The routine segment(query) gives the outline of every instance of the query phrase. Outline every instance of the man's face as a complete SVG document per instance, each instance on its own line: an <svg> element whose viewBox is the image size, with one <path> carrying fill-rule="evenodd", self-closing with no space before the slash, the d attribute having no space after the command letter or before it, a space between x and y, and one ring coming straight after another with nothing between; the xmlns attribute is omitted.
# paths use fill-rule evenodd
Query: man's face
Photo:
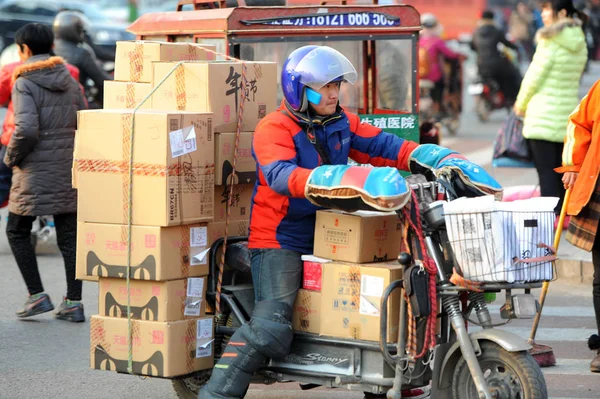
<svg viewBox="0 0 600 399"><path fill-rule="evenodd" d="M341 82L337 82L333 83L329 83L317 91L321 96L321 101L317 104L311 104L317 115L322 116L328 116L334 114L336 110L338 102Z"/></svg>

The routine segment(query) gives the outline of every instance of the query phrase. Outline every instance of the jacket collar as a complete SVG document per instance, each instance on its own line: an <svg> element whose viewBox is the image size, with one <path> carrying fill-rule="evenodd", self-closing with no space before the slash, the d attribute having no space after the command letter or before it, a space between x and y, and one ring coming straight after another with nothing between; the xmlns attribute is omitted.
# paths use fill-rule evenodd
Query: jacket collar
<svg viewBox="0 0 600 399"><path fill-rule="evenodd" d="M46 54L44 55L37 55L30 58L22 64L16 67L13 73L12 78L12 82L16 81L19 76L26 73L47 68L52 68L58 65L66 63L61 57L55 56L50 57Z"/></svg>
<svg viewBox="0 0 600 399"><path fill-rule="evenodd" d="M545 39L549 39L556 36L562 32L565 28L570 27L581 27L582 23L578 20L570 18L565 18L551 25L542 28L537 32L536 36L536 40Z"/></svg>
<svg viewBox="0 0 600 399"><path fill-rule="evenodd" d="M313 116L310 120L307 114L298 112L293 110L285 100L283 100L280 106L279 111L285 111L297 124L310 125L311 123L314 125L325 125L331 122L336 121L342 118L344 109L338 104L336 111L334 114L324 117Z"/></svg>

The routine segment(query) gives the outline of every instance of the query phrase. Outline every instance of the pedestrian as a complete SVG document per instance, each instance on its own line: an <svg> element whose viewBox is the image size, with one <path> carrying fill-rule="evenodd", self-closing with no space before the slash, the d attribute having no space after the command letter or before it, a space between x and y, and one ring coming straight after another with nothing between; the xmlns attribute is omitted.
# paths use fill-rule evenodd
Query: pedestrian
<svg viewBox="0 0 600 399"><path fill-rule="evenodd" d="M256 128L253 139L252 151L257 164L258 177L253 194L248 245L251 253L251 267L255 298L252 318L234 333L213 371L210 380L199 393L200 399L222 399L243 397L253 375L268 358L283 358L289 353L293 337L291 324L292 310L302 279L302 254L312 254L313 248L316 212L319 208L305 198L305 188L313 170L331 165L346 165L349 157L358 163L392 167L416 173L435 158L442 160L462 156L445 148L429 144L425 146L403 139L366 123L361 123L359 117L343 109L339 104L340 85L349 83L354 84L359 77L352 63L338 51L328 46L302 46L292 52L282 67L281 77L284 99L279 109L267 115ZM423 397L423 389L403 393L402 397Z"/></svg>
<svg viewBox="0 0 600 399"><path fill-rule="evenodd" d="M560 213L564 192L561 176L553 170L560 166L564 140L570 113L575 109L579 100L579 84L587 59L587 47L580 21L574 19L577 12L571 0L551 0L543 3L542 14L545 27L539 30L536 36L538 44L532 61L526 73L514 107L515 114L520 117L524 117L523 135L528 141L539 180L541 195L561 198L555 209L556 216Z"/></svg>
<svg viewBox="0 0 600 399"><path fill-rule="evenodd" d="M588 345L591 350L597 350L596 355L590 365L590 371L595 372L600 372L600 309L600 236L599 232L600 210L600 183L599 177L600 150L600 81L598 81L584 98L570 118L564 145L562 160L562 167L556 170L564 174L562 180L565 189L571 188L572 192L567 207L567 214L572 216L566 236L567 241L584 250L592 252L592 260L594 268L593 283L593 299L598 335L592 335L588 341Z"/></svg>
<svg viewBox="0 0 600 399"><path fill-rule="evenodd" d="M85 321L84 310L81 301L82 282L75 279L76 232L76 193L71 184L71 172L77 116L77 111L85 108L85 100L78 84L72 77L61 58L49 56L53 43L53 34L50 28L42 24L32 23L24 26L17 31L15 39L22 64L14 69L12 95L15 129L6 148L4 163L13 170L12 183L9 200L9 212L6 232L9 244L30 294L23 308L16 313L21 318L32 316L53 310L54 306L44 290L38 269L37 259L31 241L31 226L37 216L52 215L56 226L58 246L64 258L67 286L67 293L56 314L57 318L75 322Z"/></svg>
<svg viewBox="0 0 600 399"><path fill-rule="evenodd" d="M447 111L444 106L444 97L446 77L445 74L445 61L456 61L462 56L448 47L445 42L440 36L440 28L438 20L434 14L426 13L421 16L421 22L423 29L419 39L419 71L420 79L428 80L433 83L433 88L431 91L431 98L433 101L434 116L438 117L447 115Z"/></svg>
<svg viewBox="0 0 600 399"><path fill-rule="evenodd" d="M7 107L4 120L3 127L0 138L1 149L0 150L0 209L8 205L8 199L11 185L12 173L12 169L6 166L3 161L6 152L6 148L15 129L14 119L13 104L11 98L11 94L14 82L12 78L14 71L18 66L22 65L22 61L17 61L3 66L0 70L0 107ZM79 82L79 69L69 64L65 64L73 78ZM80 85L80 89L83 91L83 86Z"/></svg>
<svg viewBox="0 0 600 399"><path fill-rule="evenodd" d="M533 54L533 38L532 33L534 24L533 19L533 14L526 3L522 2L519 2L511 14L509 22L509 34L512 40L516 42L521 53L522 60L529 62Z"/></svg>
<svg viewBox="0 0 600 399"><path fill-rule="evenodd" d="M482 78L495 81L504 95L508 104L513 104L517 95L521 81L521 76L520 72L514 64L502 53L498 49L500 44L505 46L514 50L519 50L516 45L507 40L506 36L496 25L494 21L494 12L487 10L482 13L482 15L477 27L473 35L471 46L477 53L477 64L479 73Z"/></svg>

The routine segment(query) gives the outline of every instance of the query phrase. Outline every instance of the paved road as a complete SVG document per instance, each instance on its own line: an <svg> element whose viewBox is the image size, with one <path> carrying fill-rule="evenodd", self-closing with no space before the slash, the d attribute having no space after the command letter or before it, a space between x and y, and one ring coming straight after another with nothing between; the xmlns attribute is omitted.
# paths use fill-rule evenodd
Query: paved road
<svg viewBox="0 0 600 399"><path fill-rule="evenodd" d="M0 309L0 399L59 398L72 399L135 398L175 398L169 381L89 370L89 322L77 325L54 320L51 315L43 315L31 321L17 321L13 313L25 300L25 288L13 258L7 246L5 235L0 232L0 298L2 302ZM589 286L557 284L552 286L537 341L552 344L559 361L559 366L544 370L551 398L597 398L600 390L600 376L592 375L587 370L591 356L585 345L585 340L595 330ZM494 114L490 122L484 125L480 124L473 115L467 101L461 131L458 137L445 139L443 144L456 149L490 170L491 143L505 115L501 113ZM300 393L296 384L284 384L266 389L254 385L248 393L248 399L269 398L287 399L338 398L355 399L363 396L357 393L317 390ZM53 249L39 257L40 268L46 290L57 304L65 291L64 275L61 259ZM503 170L492 171L503 185L530 184L538 181L533 170ZM97 313L97 286L92 283L84 283L84 300L88 316ZM530 321L516 321L505 327L527 338ZM592 73L584 78L584 87L589 87L600 74L600 65L594 65ZM4 231L5 222L3 217L0 227Z"/></svg>

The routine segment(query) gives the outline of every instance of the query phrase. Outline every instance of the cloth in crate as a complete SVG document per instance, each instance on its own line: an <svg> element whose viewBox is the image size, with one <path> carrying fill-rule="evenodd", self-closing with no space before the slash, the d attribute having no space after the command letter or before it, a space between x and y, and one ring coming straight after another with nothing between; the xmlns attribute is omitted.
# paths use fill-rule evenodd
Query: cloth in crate
<svg viewBox="0 0 600 399"><path fill-rule="evenodd" d="M406 181L395 168L387 167L372 167L341 165L324 165L316 168L312 171L306 184L305 195L310 202L318 206L338 209L346 211L366 210L377 211L392 211L400 209L406 205L410 199L410 187Z"/></svg>
<svg viewBox="0 0 600 399"><path fill-rule="evenodd" d="M495 201L493 195L475 198L463 198L444 204L444 214L448 235L457 263L462 274L466 279L481 282L523 282L550 280L554 277L552 261L555 257L551 246L554 233L554 218L553 210L559 198L543 197L507 202Z"/></svg>
<svg viewBox="0 0 600 399"><path fill-rule="evenodd" d="M416 148L411 154L409 158L409 166L412 173L417 173L425 175L430 180L434 180L442 178L450 184L446 188L456 197L474 197L486 195L493 195L498 199L502 199L502 188L498 182L481 167L474 163L466 159L458 153L447 148L431 144L424 144Z"/></svg>

